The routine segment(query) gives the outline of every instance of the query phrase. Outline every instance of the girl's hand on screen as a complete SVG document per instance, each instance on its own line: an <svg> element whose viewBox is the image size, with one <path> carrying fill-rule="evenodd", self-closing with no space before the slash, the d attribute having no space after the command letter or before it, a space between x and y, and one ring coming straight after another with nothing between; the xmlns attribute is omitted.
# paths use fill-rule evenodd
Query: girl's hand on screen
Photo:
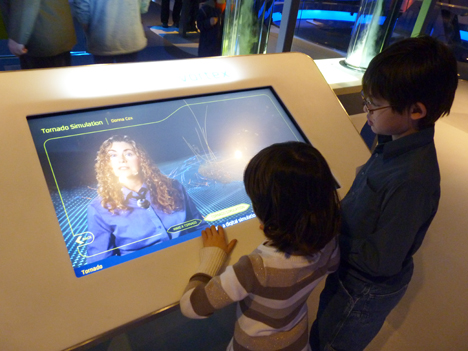
<svg viewBox="0 0 468 351"><path fill-rule="evenodd" d="M228 243L222 226L218 226L218 229L214 226L209 227L202 231L202 235L203 243L204 247L218 247L225 251L229 255L235 247L237 241L235 238Z"/></svg>

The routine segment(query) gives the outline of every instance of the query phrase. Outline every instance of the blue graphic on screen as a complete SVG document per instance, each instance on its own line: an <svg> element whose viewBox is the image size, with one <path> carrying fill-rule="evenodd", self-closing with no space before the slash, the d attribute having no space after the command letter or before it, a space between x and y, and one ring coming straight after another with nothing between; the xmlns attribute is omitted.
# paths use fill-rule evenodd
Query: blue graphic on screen
<svg viewBox="0 0 468 351"><path fill-rule="evenodd" d="M61 230L76 276L81 277L200 236L203 229L211 225L228 227L255 217L250 200L246 194L242 180L245 166L258 151L274 143L294 140L305 141L304 137L270 88L258 89L160 101L155 101L28 117L28 121Z"/></svg>

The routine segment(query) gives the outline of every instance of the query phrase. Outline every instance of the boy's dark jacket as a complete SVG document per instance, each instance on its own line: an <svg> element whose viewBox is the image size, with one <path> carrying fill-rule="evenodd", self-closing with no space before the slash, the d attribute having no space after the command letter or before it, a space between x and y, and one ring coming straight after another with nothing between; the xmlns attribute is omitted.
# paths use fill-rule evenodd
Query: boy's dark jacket
<svg viewBox="0 0 468 351"><path fill-rule="evenodd" d="M434 126L393 141L380 137L379 142L371 157L359 171L349 192L341 202L343 217L343 224L340 238L341 258L340 271L345 271L362 281L385 285L389 284L402 286L410 282L413 270L413 261L412 257L421 245L429 226L437 211L440 195L440 174L434 140Z"/></svg>

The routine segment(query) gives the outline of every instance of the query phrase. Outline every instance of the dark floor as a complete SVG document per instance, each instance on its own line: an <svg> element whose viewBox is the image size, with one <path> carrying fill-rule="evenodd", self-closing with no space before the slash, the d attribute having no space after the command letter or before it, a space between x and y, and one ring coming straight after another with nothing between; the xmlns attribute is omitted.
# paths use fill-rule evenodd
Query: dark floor
<svg viewBox="0 0 468 351"><path fill-rule="evenodd" d="M180 49L171 42L158 35L151 31L151 26L161 26L160 16L160 5L155 2L151 2L148 13L142 15L143 23L148 40L148 47L141 52L140 61L146 61L167 60L189 58L197 57ZM198 33L190 33L191 38L198 43ZM172 28L168 30L173 31L176 29ZM162 27L159 29L164 30Z"/></svg>
<svg viewBox="0 0 468 351"><path fill-rule="evenodd" d="M225 351L232 337L234 330L236 307L235 303L221 310L215 312L212 316L207 319L197 320L188 319L182 315L178 307L173 308L168 312L163 312L144 323L129 327L126 331L109 338L103 338L98 342L79 348L79 351L184 351Z"/></svg>

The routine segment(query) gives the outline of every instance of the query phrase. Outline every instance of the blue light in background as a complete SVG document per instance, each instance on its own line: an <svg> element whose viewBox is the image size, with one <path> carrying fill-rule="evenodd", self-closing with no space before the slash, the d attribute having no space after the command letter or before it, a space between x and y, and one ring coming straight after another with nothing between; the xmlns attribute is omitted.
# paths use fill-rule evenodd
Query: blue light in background
<svg viewBox="0 0 468 351"><path fill-rule="evenodd" d="M297 19L302 20L315 19L322 20L344 21L349 22L355 22L357 17L357 13L352 14L348 12L335 11L313 10L299 10L298 13ZM280 22L282 18L282 13L278 12L274 12L272 16L273 22ZM460 36L463 41L468 41L468 31L460 31ZM379 21L383 22L385 18L383 16Z"/></svg>
<svg viewBox="0 0 468 351"><path fill-rule="evenodd" d="M317 19L330 20L343 21L354 22L356 19L357 15L355 12L352 16L350 13L338 11L309 10L299 10L297 18L302 20L311 19ZM280 12L274 12L273 15L273 21L281 21L282 15Z"/></svg>
<svg viewBox="0 0 468 351"><path fill-rule="evenodd" d="M460 31L460 36L462 40L467 41L468 41L468 32L466 31Z"/></svg>
<svg viewBox="0 0 468 351"><path fill-rule="evenodd" d="M357 17L357 13L352 14L347 12L336 11L314 10L299 10L297 18L300 20L306 20L310 19L321 20L328 20L348 22L355 22ZM366 23L372 21L372 15L365 15L360 18L361 22L365 22ZM282 14L278 12L273 14L273 21L281 21ZM380 24L384 22L386 17L381 16L379 20Z"/></svg>
<svg viewBox="0 0 468 351"><path fill-rule="evenodd" d="M300 10L298 14L298 19L316 19L331 20L342 21L355 22L357 15L356 13L352 14L347 12L335 11L311 10Z"/></svg>

